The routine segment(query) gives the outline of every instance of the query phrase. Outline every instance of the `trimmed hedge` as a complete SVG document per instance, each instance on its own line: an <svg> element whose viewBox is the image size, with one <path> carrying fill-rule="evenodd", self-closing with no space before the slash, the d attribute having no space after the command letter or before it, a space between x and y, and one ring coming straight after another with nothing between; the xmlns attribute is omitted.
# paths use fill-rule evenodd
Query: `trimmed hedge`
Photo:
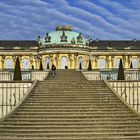
<svg viewBox="0 0 140 140"><path fill-rule="evenodd" d="M20 66L19 57L17 57L14 71L14 75L13 80L20 80L21 82L22 78L21 70Z"/></svg>

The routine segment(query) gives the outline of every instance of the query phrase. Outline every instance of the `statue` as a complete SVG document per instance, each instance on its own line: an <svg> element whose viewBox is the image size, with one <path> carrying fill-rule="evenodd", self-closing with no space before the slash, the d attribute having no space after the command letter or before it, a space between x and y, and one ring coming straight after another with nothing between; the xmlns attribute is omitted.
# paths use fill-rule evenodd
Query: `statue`
<svg viewBox="0 0 140 140"><path fill-rule="evenodd" d="M67 42L67 36L66 36L64 31L63 30L62 36L59 38L61 38L61 42Z"/></svg>
<svg viewBox="0 0 140 140"><path fill-rule="evenodd" d="M47 42L51 42L51 38L48 33L46 33L45 42L46 43Z"/></svg>
<svg viewBox="0 0 140 140"><path fill-rule="evenodd" d="M80 32L77 38L77 42L79 43L83 43L83 38L81 33Z"/></svg>

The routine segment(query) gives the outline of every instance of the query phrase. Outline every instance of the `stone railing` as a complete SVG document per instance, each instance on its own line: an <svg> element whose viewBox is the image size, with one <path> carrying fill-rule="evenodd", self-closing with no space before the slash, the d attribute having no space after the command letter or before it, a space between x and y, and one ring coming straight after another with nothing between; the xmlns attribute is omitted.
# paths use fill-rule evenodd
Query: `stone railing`
<svg viewBox="0 0 140 140"><path fill-rule="evenodd" d="M33 84L33 82L26 81L22 82L12 82L0 81L0 118L2 118L6 115L12 110L13 110L14 107L17 106L18 103L28 94L29 90L33 87L34 83L36 83L36 80Z"/></svg>
<svg viewBox="0 0 140 140"><path fill-rule="evenodd" d="M87 80L117 80L118 72L118 70L116 69L103 69L105 70L100 70L86 71L82 71L83 75L85 76ZM124 73L125 77L125 80L140 80L140 70L138 69L125 69Z"/></svg>
<svg viewBox="0 0 140 140"><path fill-rule="evenodd" d="M138 112L140 112L140 81L108 81L108 82L111 86L124 100L126 102Z"/></svg>
<svg viewBox="0 0 140 140"><path fill-rule="evenodd" d="M87 80L100 80L101 79L100 76L100 72L98 71L92 72L94 71L89 72L91 71L84 71L82 72L83 74Z"/></svg>
<svg viewBox="0 0 140 140"><path fill-rule="evenodd" d="M49 71L33 71L32 74L32 80L37 80L41 81L46 79L49 73Z"/></svg>
<svg viewBox="0 0 140 140"><path fill-rule="evenodd" d="M38 80L42 81L42 80L46 79L47 75L48 77L49 72L47 71L23 71L21 72L22 74L22 80L25 81L29 81ZM12 71L0 71L0 81L12 81L13 80L13 76L14 72Z"/></svg>

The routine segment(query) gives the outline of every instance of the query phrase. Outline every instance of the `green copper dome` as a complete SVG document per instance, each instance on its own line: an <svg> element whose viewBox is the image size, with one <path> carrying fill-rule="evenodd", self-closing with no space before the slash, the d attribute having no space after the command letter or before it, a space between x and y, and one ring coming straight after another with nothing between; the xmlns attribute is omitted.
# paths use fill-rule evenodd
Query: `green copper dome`
<svg viewBox="0 0 140 140"><path fill-rule="evenodd" d="M44 38L40 38L39 42L40 42L41 45L58 44L73 44L86 45L86 44L88 40L80 33L78 33L71 30L73 29L69 26L57 26L56 29L57 30L49 33L46 33L46 36Z"/></svg>

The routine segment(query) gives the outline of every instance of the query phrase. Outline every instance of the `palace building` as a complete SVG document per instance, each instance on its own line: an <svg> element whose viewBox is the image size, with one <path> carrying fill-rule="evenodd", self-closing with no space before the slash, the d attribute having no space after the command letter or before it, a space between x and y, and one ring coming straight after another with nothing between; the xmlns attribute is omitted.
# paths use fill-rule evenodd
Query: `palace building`
<svg viewBox="0 0 140 140"><path fill-rule="evenodd" d="M37 40L11 40L0 41L0 125L0 140L84 140L140 140L140 70L137 68L140 68L140 41L135 40L126 40L117 41L91 39L84 37L82 33L74 32L71 26L57 26L55 31L49 32L43 37L38 36ZM57 70L54 76L50 70L53 63L57 69L70 69L68 70ZM22 71L20 69L19 63L20 63ZM42 72L42 66L44 70Z"/></svg>
<svg viewBox="0 0 140 140"><path fill-rule="evenodd" d="M124 68L130 68L131 62L134 68L140 68L140 41L135 40L120 40L122 41L114 40L98 40L90 39L85 37L80 33L73 31L72 27L68 26L57 26L55 31L47 32L43 38L38 36L37 40L0 40L0 69L13 69L15 63L16 57L20 57L21 68L24 70L35 69L39 69L40 62L42 61L43 66L44 70L50 69L52 64L56 65L57 69L66 69L64 68L73 69L79 69L81 64L82 69L87 69L89 61L91 59L93 69L103 69L118 68L119 62L121 58L123 60Z"/></svg>

